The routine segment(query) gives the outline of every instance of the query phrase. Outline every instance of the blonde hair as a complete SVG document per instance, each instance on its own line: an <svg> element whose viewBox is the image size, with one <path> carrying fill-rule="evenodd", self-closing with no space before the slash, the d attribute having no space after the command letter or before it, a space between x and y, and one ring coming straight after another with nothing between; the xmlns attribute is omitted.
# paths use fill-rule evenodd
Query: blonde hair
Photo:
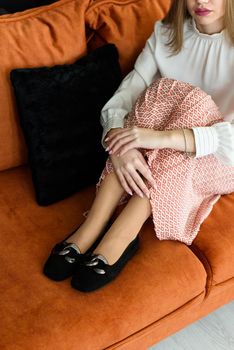
<svg viewBox="0 0 234 350"><path fill-rule="evenodd" d="M165 17L162 22L170 33L169 36L169 41L167 44L171 49L173 55L179 53L182 48L183 42L183 28L185 20L192 17L187 9L187 0L173 0L169 11ZM224 25L226 30L225 33L228 39L234 47L234 0L226 0L226 5L224 19Z"/></svg>

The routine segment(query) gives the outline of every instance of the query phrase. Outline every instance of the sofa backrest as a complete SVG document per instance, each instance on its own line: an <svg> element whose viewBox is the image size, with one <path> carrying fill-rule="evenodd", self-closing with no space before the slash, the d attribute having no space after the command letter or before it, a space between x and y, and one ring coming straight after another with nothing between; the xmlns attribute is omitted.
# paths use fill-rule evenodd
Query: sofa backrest
<svg viewBox="0 0 234 350"><path fill-rule="evenodd" d="M12 14L8 14L0 16L0 170L11 168L24 164L28 162L28 156L27 149L20 125L16 107L15 99L9 76L10 71L15 68L37 67L44 66L52 66L57 64L72 63L87 52L85 33L85 24L84 15L90 0L61 0L52 4Z"/></svg>
<svg viewBox="0 0 234 350"><path fill-rule="evenodd" d="M0 15L0 51L1 55L0 66L0 171L28 163L28 152L19 122L14 94L9 78L9 74L12 69L17 68L48 66L73 62L87 52L87 44L89 52L108 42L116 44L119 52L123 76L127 74L132 68L137 56L144 46L145 42L152 32L155 21L164 17L170 5L170 0L61 0L49 5L12 14Z"/></svg>
<svg viewBox="0 0 234 350"><path fill-rule="evenodd" d="M162 19L166 14L170 6L171 0L96 0L91 4L90 4L85 16L87 34L88 50L92 50L108 42L111 43L115 43L119 51L121 67L124 75L125 75L131 70L138 55L143 48L147 39L152 32L155 21Z"/></svg>

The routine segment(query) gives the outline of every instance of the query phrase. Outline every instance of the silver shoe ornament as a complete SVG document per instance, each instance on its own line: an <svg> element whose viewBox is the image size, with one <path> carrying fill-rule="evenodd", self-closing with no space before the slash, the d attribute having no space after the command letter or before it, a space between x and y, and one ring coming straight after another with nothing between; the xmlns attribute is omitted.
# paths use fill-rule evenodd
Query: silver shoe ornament
<svg viewBox="0 0 234 350"><path fill-rule="evenodd" d="M66 255L70 253L70 248L72 248L79 254L81 254L81 252L77 245L74 243L69 243L65 248L58 253L60 255ZM65 260L69 262L69 263L73 263L77 260L74 258L72 258L68 256L65 256Z"/></svg>
<svg viewBox="0 0 234 350"><path fill-rule="evenodd" d="M90 267L98 265L99 261L100 260L104 262L105 264L109 264L108 263L107 259L102 255L100 254L92 254L91 256L91 260L86 261L85 264L86 266L90 266ZM93 269L96 273L100 274L104 274L107 272L103 269L99 269L101 268L94 267Z"/></svg>

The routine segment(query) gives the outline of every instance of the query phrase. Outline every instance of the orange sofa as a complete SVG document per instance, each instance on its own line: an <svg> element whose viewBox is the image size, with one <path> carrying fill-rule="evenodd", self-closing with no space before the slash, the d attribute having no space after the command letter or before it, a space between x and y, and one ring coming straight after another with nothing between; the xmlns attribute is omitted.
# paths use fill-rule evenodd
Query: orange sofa
<svg viewBox="0 0 234 350"><path fill-rule="evenodd" d="M84 218L82 214L90 207L96 188L92 186L61 201L46 207L39 206L36 202L30 169L27 158L27 150L19 124L13 92L9 80L9 72L13 68L60 64L73 61L87 52L107 42L113 42L118 46L123 76L133 67L133 63L153 28L153 23L164 16L169 6L169 0L61 0L52 4L11 14L3 14L0 19L0 215L1 252L0 256L1 286L0 311L0 350L7 350L79 350L144 350L232 300L234 296L234 223L231 218L234 205L234 194L223 196L215 205L210 215L203 224L191 247L176 241L160 241L156 238L151 221L147 221L140 232L140 249L114 281L101 289L90 293L81 293L71 288L68 280L57 283L47 279L42 273L42 267L53 245L77 227Z"/></svg>

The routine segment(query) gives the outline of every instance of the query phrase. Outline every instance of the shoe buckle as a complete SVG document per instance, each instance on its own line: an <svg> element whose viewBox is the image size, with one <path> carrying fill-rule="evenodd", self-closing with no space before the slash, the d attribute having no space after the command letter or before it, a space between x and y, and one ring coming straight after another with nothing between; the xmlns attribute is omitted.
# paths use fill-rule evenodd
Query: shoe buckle
<svg viewBox="0 0 234 350"><path fill-rule="evenodd" d="M72 247L78 254L82 254L81 253L79 249L74 243L70 243L70 244L63 248L65 249L61 250L58 254L60 255L64 255L62 256L69 254ZM65 260L70 263L74 263L76 260L77 259L67 256L66 255Z"/></svg>
<svg viewBox="0 0 234 350"><path fill-rule="evenodd" d="M69 253L70 251L70 249L64 249L57 254L61 255L65 255Z"/></svg>
<svg viewBox="0 0 234 350"><path fill-rule="evenodd" d="M70 253L70 249L72 248L79 254L81 254L81 252L77 245L73 243L69 243L66 247L57 254L61 255L65 255L69 253Z"/></svg>
<svg viewBox="0 0 234 350"><path fill-rule="evenodd" d="M93 268L95 269L93 270L99 274L104 274L107 272L105 270L97 268Z"/></svg>
<svg viewBox="0 0 234 350"><path fill-rule="evenodd" d="M70 249L65 249L61 251L57 254L62 255L66 255L70 253ZM68 256L65 256L65 260L70 263L73 263L77 260L74 258L72 258Z"/></svg>
<svg viewBox="0 0 234 350"><path fill-rule="evenodd" d="M85 262L85 265L88 266L94 266L98 264L98 260L97 257L92 258L90 261Z"/></svg>
<svg viewBox="0 0 234 350"><path fill-rule="evenodd" d="M86 261L85 264L87 266L94 266L98 265L98 264L100 260L104 262L105 264L109 264L108 263L106 259L103 255L99 254L95 256L89 261ZM103 269L101 269L96 267L96 268L92 269L97 273L100 274L104 274L107 272Z"/></svg>
<svg viewBox="0 0 234 350"><path fill-rule="evenodd" d="M69 263L73 263L77 260L75 258L71 258L67 256L66 255L65 260L68 261Z"/></svg>

